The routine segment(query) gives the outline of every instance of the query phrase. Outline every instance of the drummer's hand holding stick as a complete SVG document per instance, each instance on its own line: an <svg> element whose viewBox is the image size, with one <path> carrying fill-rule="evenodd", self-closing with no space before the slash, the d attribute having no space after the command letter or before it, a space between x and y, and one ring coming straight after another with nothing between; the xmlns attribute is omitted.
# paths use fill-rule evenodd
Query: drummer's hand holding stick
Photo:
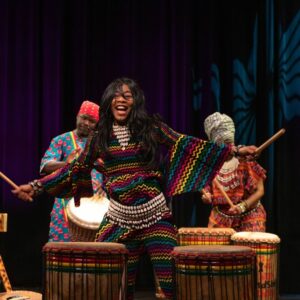
<svg viewBox="0 0 300 300"><path fill-rule="evenodd" d="M23 184L25 185L21 185L16 189L12 190L12 193L16 195L16 197L24 201L27 201L32 202L33 200L34 195L34 191L33 187L29 184Z"/></svg>
<svg viewBox="0 0 300 300"><path fill-rule="evenodd" d="M14 194L20 199L24 201L28 201L31 202L33 201L34 191L33 187L29 184L17 186L14 182L1 172L0 173L0 177L13 187L12 193Z"/></svg>
<svg viewBox="0 0 300 300"><path fill-rule="evenodd" d="M227 211L231 214L235 215L243 213L247 210L247 207L245 203L243 202L236 205L234 204L233 203L230 198L227 194L223 187L218 181L219 180L215 179L213 181L220 191L225 198L227 202L230 206L229 210Z"/></svg>
<svg viewBox="0 0 300 300"><path fill-rule="evenodd" d="M5 180L12 185L13 188L12 193L21 200L26 201L32 202L34 197L37 196L43 192L43 187L39 180L34 180L30 182L27 184L25 184L18 186L15 184L10 180L3 174L6 178ZM81 148L76 148L68 157L66 161L66 163L71 163L78 157L81 152Z"/></svg>
<svg viewBox="0 0 300 300"><path fill-rule="evenodd" d="M33 201L33 198L43 193L44 191L44 189L42 183L38 180L34 180L26 184L25 184L18 186L19 187L11 191L14 194L20 199L24 201Z"/></svg>
<svg viewBox="0 0 300 300"><path fill-rule="evenodd" d="M240 214L245 211L243 207L240 206L242 205L234 205L230 198L225 191L221 185L217 180L217 179L212 180L225 198L228 204L230 205L230 209L227 211L233 215ZM208 192L204 189L201 190L202 194L202 201L206 204L211 204L212 202L212 194Z"/></svg>
<svg viewBox="0 0 300 300"><path fill-rule="evenodd" d="M247 158L254 159L258 157L265 148L266 148L274 142L285 133L285 129L283 128L282 128L265 142L261 145L259 147L253 146L255 145L247 146L242 146L244 145L238 146L232 146L233 152L236 156L241 156Z"/></svg>
<svg viewBox="0 0 300 300"><path fill-rule="evenodd" d="M241 213L240 212L239 208L234 205L229 197L223 188L217 180L218 179L214 179L213 181L214 183L220 191L225 198L227 202L230 206L230 210L229 208L230 213L235 214ZM206 204L212 204L212 194L209 192L204 188L201 190L202 194L202 201Z"/></svg>
<svg viewBox="0 0 300 300"><path fill-rule="evenodd" d="M232 156L236 156L240 158L255 157L257 154L256 149L257 151L257 147L255 145L251 145L247 146L243 145L238 146L232 145Z"/></svg>
<svg viewBox="0 0 300 300"><path fill-rule="evenodd" d="M208 204L212 204L212 194L209 192L204 188L201 191L202 195L201 200L202 198L203 203Z"/></svg>

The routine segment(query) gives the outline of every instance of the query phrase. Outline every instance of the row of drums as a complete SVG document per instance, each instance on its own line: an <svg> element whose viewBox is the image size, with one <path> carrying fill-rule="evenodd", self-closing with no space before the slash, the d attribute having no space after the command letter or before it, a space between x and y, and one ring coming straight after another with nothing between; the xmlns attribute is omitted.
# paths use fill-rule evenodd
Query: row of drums
<svg viewBox="0 0 300 300"><path fill-rule="evenodd" d="M257 232L236 232L231 228L179 228L179 246L175 247L172 253L174 290L176 299L187 300L201 299L208 300L247 300L258 299L273 300L278 299L278 264L280 239L276 234ZM44 265L44 299L52 300L71 299L126 299L127 273L127 251L124 245L115 243L73 242L64 243L50 242L43 247Z"/></svg>
<svg viewBox="0 0 300 300"><path fill-rule="evenodd" d="M177 299L227 299L248 300L257 299L274 300L279 298L279 254L280 238L275 234L263 232L236 232L230 228L179 228L179 246L174 249L172 254L174 267L174 278L176 294Z"/></svg>

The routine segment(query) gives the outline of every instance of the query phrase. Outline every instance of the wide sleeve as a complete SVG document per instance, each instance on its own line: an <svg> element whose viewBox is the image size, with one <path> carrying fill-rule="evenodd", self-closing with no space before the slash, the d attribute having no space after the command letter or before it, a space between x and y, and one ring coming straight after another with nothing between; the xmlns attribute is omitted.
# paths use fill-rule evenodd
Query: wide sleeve
<svg viewBox="0 0 300 300"><path fill-rule="evenodd" d="M91 171L94 166L94 163L97 157L96 144L96 137L92 134L88 139L84 150L81 154L78 159L69 164L44 177L39 180L42 184L46 192L53 196L57 196L62 198L69 197L74 197L75 205L80 206L80 197L90 197L93 195L93 191L91 177Z"/></svg>
<svg viewBox="0 0 300 300"><path fill-rule="evenodd" d="M40 174L43 175L43 170L46 164L52 161L61 161L62 159L62 152L63 154L62 147L63 141L60 135L57 137L53 138L41 161L40 168Z"/></svg>
<svg viewBox="0 0 300 300"><path fill-rule="evenodd" d="M255 161L248 161L244 162L246 171L245 178L245 188L250 194L254 193L257 188L257 184L260 179L262 179L264 181L266 178L266 170L259 164Z"/></svg>
<svg viewBox="0 0 300 300"><path fill-rule="evenodd" d="M203 187L211 182L227 158L231 150L232 147L224 144L220 145L194 137L178 133L171 129L166 124L162 124L160 128L158 128L160 138L160 142L168 146L169 150L167 163L166 182L166 192L167 196L173 196L179 194L190 192L201 191Z"/></svg>

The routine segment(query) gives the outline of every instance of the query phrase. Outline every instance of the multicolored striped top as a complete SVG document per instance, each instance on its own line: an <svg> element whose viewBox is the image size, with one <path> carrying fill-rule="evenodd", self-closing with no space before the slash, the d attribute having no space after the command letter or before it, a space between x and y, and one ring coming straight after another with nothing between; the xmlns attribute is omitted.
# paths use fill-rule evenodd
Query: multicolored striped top
<svg viewBox="0 0 300 300"><path fill-rule="evenodd" d="M160 127L156 127L156 137L159 144L165 146L168 150L168 158L166 164L166 171L165 175L159 167L149 169L147 162L142 158L143 148L137 139L131 136L126 146L122 145L116 135L112 132L108 147L110 155L94 150L97 149L95 136L91 136L78 160L45 177L40 180L48 193L63 197L74 196L75 201L78 205L81 197L87 197L92 195L90 176L90 171L95 160L100 158L102 162L98 169L104 176L104 183L108 197L124 205L137 205L146 203L162 192L168 196L195 191L199 191L212 180L222 165L231 150L230 146L220 145L176 132L162 122Z"/></svg>

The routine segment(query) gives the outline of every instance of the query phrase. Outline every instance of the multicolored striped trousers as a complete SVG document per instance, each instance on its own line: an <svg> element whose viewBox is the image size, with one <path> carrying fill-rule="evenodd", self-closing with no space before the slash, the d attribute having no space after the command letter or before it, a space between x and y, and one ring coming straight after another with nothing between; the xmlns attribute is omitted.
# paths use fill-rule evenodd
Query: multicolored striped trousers
<svg viewBox="0 0 300 300"><path fill-rule="evenodd" d="M125 244L129 252L128 259L128 280L127 299L133 299L135 285L135 281L139 259L141 254L145 252L149 254L153 267L161 288L168 300L173 298L172 265L171 255L170 254L174 247L177 246L177 227L169 220L161 220L148 228L136 230L130 230L121 228L115 225L113 225L104 220L101 224L96 240L96 241L109 242L117 242Z"/></svg>

